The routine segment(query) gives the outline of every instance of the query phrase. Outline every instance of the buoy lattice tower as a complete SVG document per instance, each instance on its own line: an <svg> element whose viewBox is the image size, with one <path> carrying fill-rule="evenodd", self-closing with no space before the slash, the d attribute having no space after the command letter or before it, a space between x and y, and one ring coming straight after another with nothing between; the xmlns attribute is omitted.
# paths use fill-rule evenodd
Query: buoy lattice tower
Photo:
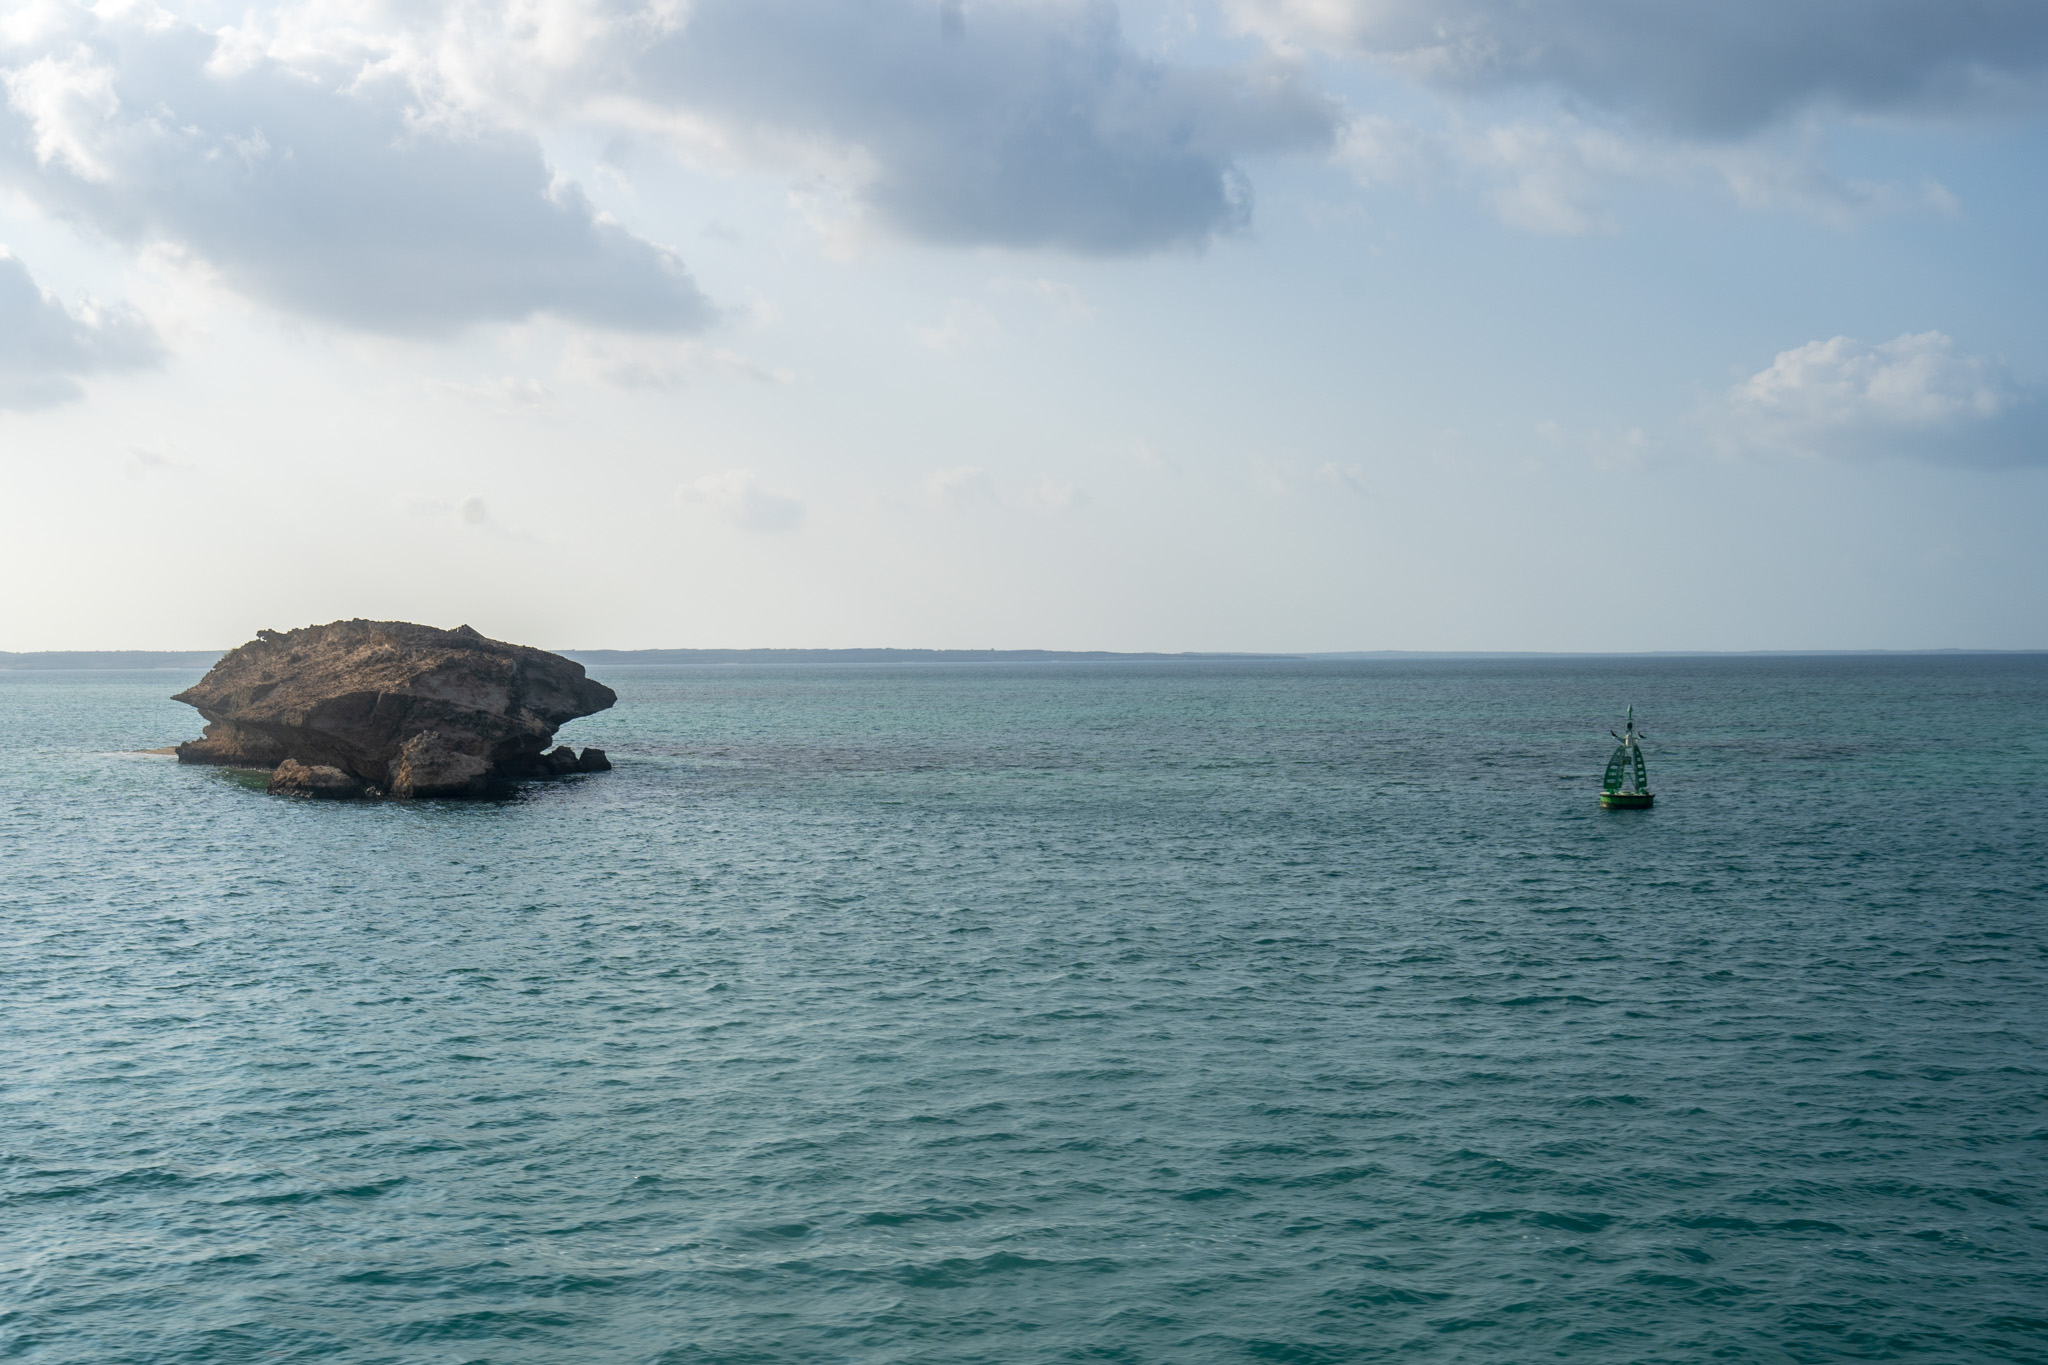
<svg viewBox="0 0 2048 1365"><path fill-rule="evenodd" d="M1628 708L1624 729L1621 733L1610 732L1618 742L1604 773L1600 801L1604 809L1648 808L1655 801L1647 782L1646 766L1640 741L1643 737L1634 725L1632 703Z"/></svg>

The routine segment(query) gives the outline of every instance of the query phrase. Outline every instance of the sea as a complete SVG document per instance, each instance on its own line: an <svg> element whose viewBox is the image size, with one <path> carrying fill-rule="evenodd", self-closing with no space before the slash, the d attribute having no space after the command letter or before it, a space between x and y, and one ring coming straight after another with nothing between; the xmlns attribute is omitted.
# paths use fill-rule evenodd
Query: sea
<svg viewBox="0 0 2048 1365"><path fill-rule="evenodd" d="M532 786L499 803L325 804L269 797L245 777L138 752L197 734L178 671L0 673L0 1361L90 1365L727 1365L945 1363L2048 1361L2048 655L1905 655L661 667L598 669L620 702L561 735L609 751L616 771ZM1653 809L1601 811L1598 782L1627 706L1645 733Z"/></svg>

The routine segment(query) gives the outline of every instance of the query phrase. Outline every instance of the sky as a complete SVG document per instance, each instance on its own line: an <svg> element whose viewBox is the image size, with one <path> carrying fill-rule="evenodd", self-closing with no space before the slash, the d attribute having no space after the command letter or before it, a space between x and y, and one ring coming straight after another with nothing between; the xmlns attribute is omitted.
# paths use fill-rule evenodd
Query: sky
<svg viewBox="0 0 2048 1365"><path fill-rule="evenodd" d="M1241 651L2048 648L2048 6L2029 0L522 0L306 0L254 5L16 2L0 11L0 649L202 649L343 616L417 620L554 648L857 646Z"/></svg>

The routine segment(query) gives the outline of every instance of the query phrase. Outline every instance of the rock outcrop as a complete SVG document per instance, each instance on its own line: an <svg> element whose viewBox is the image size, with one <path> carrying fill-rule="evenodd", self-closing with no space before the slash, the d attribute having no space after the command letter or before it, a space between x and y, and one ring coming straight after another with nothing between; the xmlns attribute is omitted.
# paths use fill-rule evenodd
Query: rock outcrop
<svg viewBox="0 0 2048 1365"><path fill-rule="evenodd" d="M358 795L374 787L396 797L485 796L521 779L610 769L603 751L587 748L579 759L566 746L547 752L558 726L614 705L615 693L585 676L581 665L552 653L488 639L467 626L446 630L406 623L351 620L283 632L268 631L223 657L200 683L174 698L196 707L208 722L204 738L177 746L179 761L277 769L271 789L307 795Z"/></svg>
<svg viewBox="0 0 2048 1365"><path fill-rule="evenodd" d="M276 768L267 789L273 793L321 799L348 799L365 795L369 785L338 768L327 766L309 766L287 757Z"/></svg>
<svg viewBox="0 0 2048 1365"><path fill-rule="evenodd" d="M402 800L418 796L475 797L488 794L494 774L489 761L433 729L416 734L404 742L391 769L390 788L392 795ZM553 775L542 758L538 764L528 763L523 775Z"/></svg>
<svg viewBox="0 0 2048 1365"><path fill-rule="evenodd" d="M571 773L611 771L612 766L604 750L595 748L585 748L580 755L567 745L556 748L545 755L545 761L556 775L566 775Z"/></svg>

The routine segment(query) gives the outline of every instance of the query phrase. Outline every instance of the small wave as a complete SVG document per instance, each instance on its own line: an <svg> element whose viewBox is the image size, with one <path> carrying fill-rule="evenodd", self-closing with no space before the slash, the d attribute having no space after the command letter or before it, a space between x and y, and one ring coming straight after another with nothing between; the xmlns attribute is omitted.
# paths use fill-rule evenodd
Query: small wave
<svg viewBox="0 0 2048 1365"><path fill-rule="evenodd" d="M1584 1233L1595 1233L1603 1231L1617 1220L1614 1215L1596 1213L1539 1212L1528 1220L1532 1225L1559 1230Z"/></svg>
<svg viewBox="0 0 2048 1365"><path fill-rule="evenodd" d="M1121 1268L1121 1262L1107 1256L1072 1260L1051 1260L1009 1252L995 1252L977 1257L954 1256L931 1262L900 1266L892 1276L907 1285L919 1288L961 1288L982 1280L1014 1276L1027 1272L1050 1271L1078 1271L1089 1274L1111 1273Z"/></svg>
<svg viewBox="0 0 2048 1365"><path fill-rule="evenodd" d="M524 1340L543 1335L550 1329L575 1327L584 1320L580 1316L558 1311L534 1310L481 1310L416 1319L388 1329L379 1335L398 1344L407 1345L440 1341L481 1340Z"/></svg>
<svg viewBox="0 0 2048 1365"><path fill-rule="evenodd" d="M321 1188L303 1188L272 1193L239 1196L219 1201L223 1207L253 1206L285 1206L307 1204L329 1199L365 1200L378 1198L409 1183L405 1176L394 1176L380 1180Z"/></svg>
<svg viewBox="0 0 2048 1365"><path fill-rule="evenodd" d="M950 1205L900 1212L880 1210L865 1214L857 1221L864 1226L901 1226L922 1222L951 1223L975 1219L995 1211L995 1205Z"/></svg>

